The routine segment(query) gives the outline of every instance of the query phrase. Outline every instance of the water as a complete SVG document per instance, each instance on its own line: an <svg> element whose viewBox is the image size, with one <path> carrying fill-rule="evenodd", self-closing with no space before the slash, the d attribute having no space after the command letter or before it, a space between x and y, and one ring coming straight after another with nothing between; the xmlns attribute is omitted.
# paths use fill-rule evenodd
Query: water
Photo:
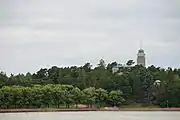
<svg viewBox="0 0 180 120"><path fill-rule="evenodd" d="M1 113L0 116L0 120L180 120L180 112L141 112L132 112L112 111L103 111L105 112L99 111L101 112L55 112L37 113Z"/></svg>

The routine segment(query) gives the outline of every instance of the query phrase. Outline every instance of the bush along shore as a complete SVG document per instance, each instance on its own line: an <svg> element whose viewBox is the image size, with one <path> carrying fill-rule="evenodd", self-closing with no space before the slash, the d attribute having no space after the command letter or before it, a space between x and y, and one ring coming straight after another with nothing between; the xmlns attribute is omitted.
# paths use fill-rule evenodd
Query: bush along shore
<svg viewBox="0 0 180 120"><path fill-rule="evenodd" d="M42 86L40 85L36 85L31 87L15 86L5 86L0 89L0 108L7 108L5 109L12 108L41 108L45 107L47 108L51 107L58 108L63 108L63 107L67 108L71 108L75 106L75 108L78 108L78 104L83 104L90 108L91 108L96 104L97 107L100 108L107 105L110 106L118 106L122 104L125 100L123 97L123 93L119 90L115 90L108 92L102 88L96 89L93 87L87 88L83 90L80 90L79 88L71 86L72 85L55 85L49 84L47 85Z"/></svg>

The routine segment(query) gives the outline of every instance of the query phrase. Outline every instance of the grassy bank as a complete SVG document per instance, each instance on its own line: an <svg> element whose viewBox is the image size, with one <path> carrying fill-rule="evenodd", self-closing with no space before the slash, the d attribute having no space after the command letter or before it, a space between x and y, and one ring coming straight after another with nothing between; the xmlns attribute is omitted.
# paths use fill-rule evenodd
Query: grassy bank
<svg viewBox="0 0 180 120"><path fill-rule="evenodd" d="M131 105L123 105L119 107L122 108L161 108L159 106L149 105L145 105L137 104L133 104Z"/></svg>
<svg viewBox="0 0 180 120"><path fill-rule="evenodd" d="M126 107L120 108L115 107L111 107L95 108L62 108L58 109L54 108L45 108L35 109L37 108L33 109L0 109L0 113L11 113L26 112L76 112L91 111L180 111L180 108L163 108L147 107L138 107L133 106L133 108L130 108L130 106Z"/></svg>

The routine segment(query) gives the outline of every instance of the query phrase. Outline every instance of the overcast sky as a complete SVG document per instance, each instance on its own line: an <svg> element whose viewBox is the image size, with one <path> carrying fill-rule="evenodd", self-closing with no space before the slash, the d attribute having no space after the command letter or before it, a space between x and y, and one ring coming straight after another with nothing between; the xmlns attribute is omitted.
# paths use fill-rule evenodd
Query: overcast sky
<svg viewBox="0 0 180 120"><path fill-rule="evenodd" d="M141 38L143 42L143 49L145 50L147 59L147 65L153 64L157 66L166 67L170 66L173 67L180 67L180 0L0 0L0 55L1 53L0 62L0 71L4 71L8 73L18 73L35 72L42 67L50 67L54 65L61 66L82 65L86 62L90 62L94 65L98 64L99 61L102 57L106 63L114 61L121 63L125 63L127 60L132 59L136 62L136 55L139 48Z"/></svg>

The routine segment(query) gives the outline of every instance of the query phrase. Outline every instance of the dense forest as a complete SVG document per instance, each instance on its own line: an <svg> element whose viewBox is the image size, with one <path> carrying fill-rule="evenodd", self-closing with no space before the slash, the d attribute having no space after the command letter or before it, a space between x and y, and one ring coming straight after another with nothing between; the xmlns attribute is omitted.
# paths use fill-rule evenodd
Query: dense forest
<svg viewBox="0 0 180 120"><path fill-rule="evenodd" d="M36 108L45 107L58 107L62 105L69 107L79 104L84 104L90 107L94 105L100 106L114 106L134 104L151 105L162 107L180 107L180 69L174 69L170 68L170 67L166 69L158 67L153 66L145 67L138 65L134 65L134 62L131 60L127 61L127 65L119 67L118 71L114 73L112 70L113 67L117 66L117 62L113 62L106 65L103 59L99 63L94 69L90 63L86 63L82 66L78 67L76 66L60 68L56 66L54 66L48 69L46 68L41 69L35 73L20 74L16 75L11 74L9 77L3 72L0 73L0 107L3 108L21 108L38 107Z"/></svg>

